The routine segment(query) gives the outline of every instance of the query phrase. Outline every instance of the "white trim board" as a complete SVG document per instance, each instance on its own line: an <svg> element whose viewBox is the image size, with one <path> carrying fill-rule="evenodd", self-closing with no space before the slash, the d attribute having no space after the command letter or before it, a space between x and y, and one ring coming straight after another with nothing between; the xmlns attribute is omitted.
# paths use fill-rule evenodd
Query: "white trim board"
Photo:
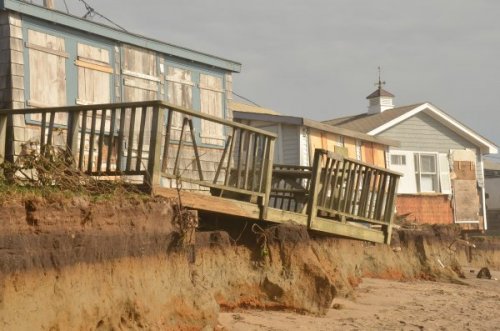
<svg viewBox="0 0 500 331"><path fill-rule="evenodd" d="M481 146L481 150L487 152L487 154L498 154L498 147L451 117L435 106L429 103L425 103L418 106L412 110L368 132L367 135L375 136L383 132L407 119L412 117L422 111L428 110L427 114L433 118L459 134L465 138L473 141Z"/></svg>

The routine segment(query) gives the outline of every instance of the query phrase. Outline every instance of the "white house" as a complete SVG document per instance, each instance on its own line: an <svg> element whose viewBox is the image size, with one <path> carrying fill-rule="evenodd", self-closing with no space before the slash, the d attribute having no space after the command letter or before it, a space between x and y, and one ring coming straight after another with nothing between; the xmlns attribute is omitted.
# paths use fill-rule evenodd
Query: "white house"
<svg viewBox="0 0 500 331"><path fill-rule="evenodd" d="M398 147L390 146L386 160L388 168L404 173L398 188L397 210L399 214L420 223L459 223L466 229L483 230L488 228L485 208L485 188L483 155L498 153L498 146L458 121L434 105L427 102L398 107L394 107L394 95L384 90L380 84L377 90L367 97L369 101L368 111L357 115L338 118L326 121L324 123L362 132L372 136L396 140L402 143Z"/></svg>

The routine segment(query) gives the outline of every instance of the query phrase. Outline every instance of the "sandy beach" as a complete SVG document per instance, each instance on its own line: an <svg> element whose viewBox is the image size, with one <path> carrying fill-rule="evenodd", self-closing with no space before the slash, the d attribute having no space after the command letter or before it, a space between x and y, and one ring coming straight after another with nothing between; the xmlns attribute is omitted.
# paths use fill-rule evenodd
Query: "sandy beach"
<svg viewBox="0 0 500 331"><path fill-rule="evenodd" d="M245 331L326 330L430 330L500 330L500 281L496 280L479 279L475 277L478 269L465 268L464 272L466 277L463 281L466 285L425 281L402 282L369 278L365 278L356 290L353 299L335 299L333 305L325 317L306 316L287 312L265 311L246 311L221 313L219 320L223 330ZM491 272L494 278L500 279L500 272Z"/></svg>

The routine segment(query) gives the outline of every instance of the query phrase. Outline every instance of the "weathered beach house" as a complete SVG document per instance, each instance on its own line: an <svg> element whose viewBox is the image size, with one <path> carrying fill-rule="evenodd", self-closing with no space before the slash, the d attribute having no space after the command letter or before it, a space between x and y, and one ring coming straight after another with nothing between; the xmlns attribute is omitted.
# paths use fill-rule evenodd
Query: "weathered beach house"
<svg viewBox="0 0 500 331"><path fill-rule="evenodd" d="M229 107L233 114L233 120L277 134L274 159L277 164L304 166L313 165L314 150L321 149L376 166L386 168L386 156L389 146L399 146L399 141L372 136L353 130L325 124L305 117L285 115L263 108L231 101Z"/></svg>
<svg viewBox="0 0 500 331"><path fill-rule="evenodd" d="M171 104L224 119L231 119L226 105L231 96L231 74L240 70L240 63L151 39L22 1L7 0L0 2L2 10L0 14L2 33L1 46L0 107L6 109L35 108L145 101L150 100L164 100ZM7 147L7 155L19 155L22 150L22 144L28 142L40 142L40 115L15 115L11 124L13 143ZM224 140L223 126L194 118L192 123L197 133L196 139L209 146L220 146ZM179 115L172 118L172 129L180 134L182 123ZM65 144L65 135L52 135L52 144ZM57 114L54 120L55 126L65 124L65 114ZM135 129L141 125L140 109L135 116ZM109 113L105 125L109 129L111 119ZM96 120L98 127L101 120L98 113ZM148 134L152 128L146 127L144 131ZM116 162L117 156L113 155L112 163ZM89 153L87 143L85 155ZM145 149L148 144L146 134ZM137 145L132 152L137 153ZM91 120L89 115L87 128Z"/></svg>
<svg viewBox="0 0 500 331"><path fill-rule="evenodd" d="M338 118L326 121L323 123L361 132L376 137L398 140L401 146L390 146L387 157L387 167L403 174L398 187L397 210L399 214L419 223L437 224L460 224L463 229L484 230L488 228L486 210L484 164L484 155L498 153L498 147L493 143L429 102L397 107L394 104L394 95L382 88L379 82L379 87L367 97L369 102L368 111L360 114Z"/></svg>

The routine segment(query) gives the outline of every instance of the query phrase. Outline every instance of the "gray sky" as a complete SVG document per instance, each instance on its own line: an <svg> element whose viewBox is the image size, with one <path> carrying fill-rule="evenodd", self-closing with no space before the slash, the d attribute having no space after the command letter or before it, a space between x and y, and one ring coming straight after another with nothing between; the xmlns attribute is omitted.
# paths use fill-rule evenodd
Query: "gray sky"
<svg viewBox="0 0 500 331"><path fill-rule="evenodd" d="M498 102L500 87L500 0L428 0L410 1L392 0L364 1L342 0L255 0L251 1L229 0L152 0L148 1L116 0L86 0L98 11L133 32L237 61L243 64L242 73L234 75L235 91L263 106L288 114L322 120L364 112L367 108L366 96L374 90L377 77L377 66L382 66L382 78L387 82L386 89L396 95L395 102L397 107L427 100L500 146L500 111ZM75 14L84 7L77 0L65 0Z"/></svg>

